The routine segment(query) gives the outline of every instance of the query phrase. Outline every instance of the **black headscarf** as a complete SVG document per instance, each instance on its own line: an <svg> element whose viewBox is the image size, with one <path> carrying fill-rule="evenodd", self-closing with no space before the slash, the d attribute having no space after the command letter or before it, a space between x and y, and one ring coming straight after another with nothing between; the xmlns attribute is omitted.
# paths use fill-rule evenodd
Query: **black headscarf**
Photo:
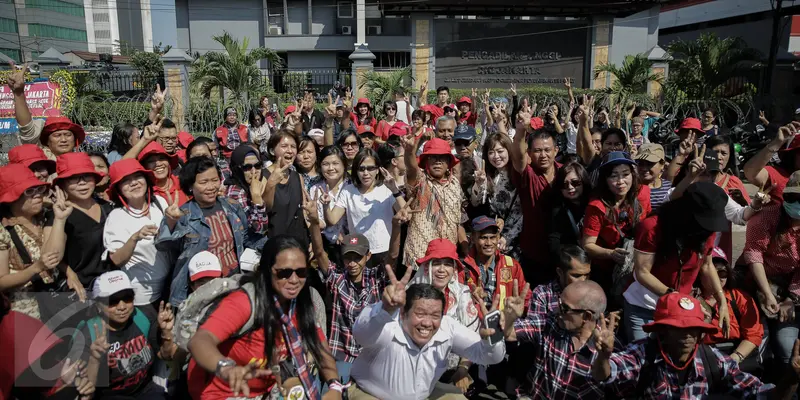
<svg viewBox="0 0 800 400"><path fill-rule="evenodd" d="M231 176L227 179L225 183L227 186L236 185L242 188L247 194L249 198L250 194L250 187L245 178L245 174L242 168L245 158L249 155L253 155L257 157L260 163L263 162L259 153L259 151L247 144L242 144L235 149L231 155L230 164Z"/></svg>

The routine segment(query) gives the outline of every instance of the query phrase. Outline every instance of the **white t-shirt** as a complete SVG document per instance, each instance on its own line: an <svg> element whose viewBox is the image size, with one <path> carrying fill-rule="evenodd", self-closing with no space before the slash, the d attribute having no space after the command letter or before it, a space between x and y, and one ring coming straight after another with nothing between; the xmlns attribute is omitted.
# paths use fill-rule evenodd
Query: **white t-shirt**
<svg viewBox="0 0 800 400"><path fill-rule="evenodd" d="M395 102L397 106L397 111L396 115L397 119L402 121L410 126L410 116L407 112L407 103L403 100L399 100ZM415 110L412 105L410 108L412 114Z"/></svg>
<svg viewBox="0 0 800 400"><path fill-rule="evenodd" d="M128 274L135 293L134 304L138 306L150 304L161 298L164 285L170 271L170 263L166 252L157 252L155 245L154 238L147 238L138 242L130 259L122 269ZM108 253L116 251L123 247L133 234L145 226L150 225L160 226L163 218L163 212L155 204L151 204L149 215L137 216L132 215L126 208L116 208L109 215L106 221L103 238L106 251L104 257L108 257ZM156 195L155 199L164 210L168 207L167 202L162 198Z"/></svg>
<svg viewBox="0 0 800 400"><path fill-rule="evenodd" d="M367 194L363 194L352 184L348 184L342 189L341 194L336 202L336 206L346 209L349 233L362 233L369 241L371 254L387 252L389 248L389 242L391 237L392 219L394 215L393 208L396 201L391 192L385 185L379 185Z"/></svg>

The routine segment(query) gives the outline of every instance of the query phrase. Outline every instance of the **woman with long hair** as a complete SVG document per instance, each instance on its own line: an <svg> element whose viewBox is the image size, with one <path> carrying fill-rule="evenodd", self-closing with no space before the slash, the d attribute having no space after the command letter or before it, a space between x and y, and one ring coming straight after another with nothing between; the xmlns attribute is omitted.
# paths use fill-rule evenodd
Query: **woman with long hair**
<svg viewBox="0 0 800 400"><path fill-rule="evenodd" d="M346 169L347 161L343 152L338 146L326 146L321 150L319 158L319 167L324 180L313 186L309 192L311 199L320 198L324 193L328 193L332 200L327 207L330 211L336 204L343 193L342 189L351 182ZM334 262L341 266L340 249L343 239L348 233L346 219L342 218L335 224L326 224L324 216L324 205L318 201L317 206L322 232L323 243L327 253Z"/></svg>
<svg viewBox="0 0 800 400"><path fill-rule="evenodd" d="M116 267L125 271L131 280L135 294L134 305L138 307L148 307L155 314L171 269L169 257L164 253L159 253L156 248L154 238L164 217L164 211L168 206L166 200L154 193L155 178L152 172L144 169L139 162L133 159L124 159L114 164L110 170L111 183L109 189L109 196L119 207L110 212L102 234L105 248L108 252L108 260Z"/></svg>
<svg viewBox="0 0 800 400"><path fill-rule="evenodd" d="M268 213L268 236L271 237L283 234L291 234L303 241L308 239L308 231L302 211L304 182L301 175L296 171L290 168L295 162L299 141L294 133L284 130L280 130L272 135L268 144L268 151L272 164L262 173L267 179L263 196Z"/></svg>
<svg viewBox="0 0 800 400"><path fill-rule="evenodd" d="M629 154L621 152L610 152L603 159L600 165L598 182L584 215L584 221L582 243L587 253L592 259L592 279L600 284L608 294L612 291L612 274L615 265L624 264L631 250L627 248L626 242L632 241L636 227L650 212L649 188L640 185L634 162Z"/></svg>
<svg viewBox="0 0 800 400"><path fill-rule="evenodd" d="M368 98L359 98L354 108L356 113L355 118L355 123L356 127L360 127L363 125L369 125L374 133L375 132L377 121L373 115L373 108Z"/></svg>
<svg viewBox="0 0 800 400"><path fill-rule="evenodd" d="M349 171L352 166L353 160L358 152L364 147L360 137L355 130L347 129L342 132L336 142L336 146L340 148L344 152L347 162L347 170Z"/></svg>
<svg viewBox="0 0 800 400"><path fill-rule="evenodd" d="M800 170L791 174L788 182L782 193L783 203L769 205L751 219L747 226L745 246L739 263L747 265L757 291L760 305L769 322L769 328L776 340L776 344L773 348L779 360L786 364L791 359L793 343L800 331L795 314L794 299L798 299L798 280L800 276L797 272L800 265Z"/></svg>
<svg viewBox="0 0 800 400"><path fill-rule="evenodd" d="M624 292L625 331L629 340L637 340L647 337L641 326L653 320L656 303L661 296L674 292L691 295L693 286L698 278L706 280L710 283L719 306L719 325L725 335L729 321L727 305L719 278L709 253L714 246L714 233L728 229L724 209L728 198L719 187L709 182L697 182L688 187L685 195L662 205L658 211L641 222L637 228L633 251L633 282Z"/></svg>
<svg viewBox="0 0 800 400"><path fill-rule="evenodd" d="M226 296L198 329L188 346L192 356L188 373L189 386L193 398L214 399L225 399L243 394L247 397L269 395L280 378L283 383L281 390L285 397L292 393L305 393L305 398L314 399L320 398L316 380L317 370L331 390L325 397L340 397L342 389L336 367L325 338L324 328L317 325L310 287L305 284L309 272L307 247L294 237L281 235L272 238L265 244L259 267L253 275L243 278L245 284L250 283L254 285L255 298L250 298L245 291L236 291ZM252 316L253 328L242 336L234 336ZM291 381L296 387L287 388Z"/></svg>
<svg viewBox="0 0 800 400"><path fill-rule="evenodd" d="M297 170L302 176L305 190L308 190L323 179L318 166L319 147L316 141L312 137L304 135L299 141L297 154L294 165Z"/></svg>
<svg viewBox="0 0 800 400"><path fill-rule="evenodd" d="M358 233L363 235L368 239L372 256L369 262L368 267L379 266L384 259L389 248L392 230L392 219L394 215L405 203L403 199L399 197L401 193L392 178L385 169L380 168L380 161L376 152L371 149L362 149L354 160L351 175L352 183L344 187L340 196L332 209L328 206L332 200L330 193L324 193L321 199L326 222L330 225L335 225L347 214L348 233Z"/></svg>
<svg viewBox="0 0 800 400"><path fill-rule="evenodd" d="M551 256L554 261L560 259L561 247L569 245L576 245L580 246L584 215L592 192L592 186L585 168L578 162L570 162L559 169L553 181L553 206L551 215L548 240Z"/></svg>
<svg viewBox="0 0 800 400"><path fill-rule="evenodd" d="M270 126L265 119L265 115L257 109L251 109L248 114L248 122L249 136L253 142L259 149L262 153L266 153L267 147L266 145L271 134Z"/></svg>
<svg viewBox="0 0 800 400"><path fill-rule="evenodd" d="M472 207L488 206L488 210L483 210L477 215L487 215L502 219L502 228L501 235L505 245L500 247L514 258L518 258L521 254L519 239L522 228L522 206L516 188L512 182L513 165L510 161L510 149L513 144L509 136L503 133L497 133L488 137L483 144L482 152L483 170L476 172L475 183L469 191Z"/></svg>
<svg viewBox="0 0 800 400"><path fill-rule="evenodd" d="M381 141L386 141L389 137L389 132L392 127L396 126L404 128L408 128L406 124L397 118L398 112L397 102L389 100L384 102L383 109L385 117L377 124L376 135Z"/></svg>
<svg viewBox="0 0 800 400"><path fill-rule="evenodd" d="M262 176L263 163L259 151L252 146L242 145L233 151L230 163L231 177L225 181L226 191L226 197L237 202L242 208L247 216L248 229L252 235L260 241L265 238L268 230L268 216L263 197L263 191L266 181ZM257 250L262 246L256 245Z"/></svg>
<svg viewBox="0 0 800 400"><path fill-rule="evenodd" d="M736 163L736 155L734 146L729 135L715 135L708 138L705 142L706 149L716 151L719 165L721 170L717 175L715 183L728 193L735 200L743 206L750 203L749 197L742 181L738 176L739 172Z"/></svg>
<svg viewBox="0 0 800 400"><path fill-rule="evenodd" d="M95 167L96 171L104 175L104 178L95 186L95 195L99 198L106 201L110 201L106 191L109 187L110 179L108 175L109 173L110 163L104 154L99 152L88 152L89 155Z"/></svg>
<svg viewBox="0 0 800 400"><path fill-rule="evenodd" d="M140 140L140 132L138 128L129 122L126 123L117 125L113 127L111 138L107 148L107 156L109 163L113 163L122 159L125 154Z"/></svg>

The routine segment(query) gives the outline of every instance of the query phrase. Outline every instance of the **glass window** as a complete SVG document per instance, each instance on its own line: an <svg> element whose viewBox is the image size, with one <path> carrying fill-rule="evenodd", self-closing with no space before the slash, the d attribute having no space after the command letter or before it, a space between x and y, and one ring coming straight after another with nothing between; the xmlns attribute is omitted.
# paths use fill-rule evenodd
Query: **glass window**
<svg viewBox="0 0 800 400"><path fill-rule="evenodd" d="M0 19L0 32L17 33L18 31L17 21L15 19L1 18Z"/></svg>
<svg viewBox="0 0 800 400"><path fill-rule="evenodd" d="M1 53L7 56L12 59L16 62L20 62L21 58L19 50L17 49L0 48L0 53Z"/></svg>
<svg viewBox="0 0 800 400"><path fill-rule="evenodd" d="M56 12L70 15L83 17L85 15L83 5L59 0L25 0L25 7L42 9Z"/></svg>
<svg viewBox="0 0 800 400"><path fill-rule="evenodd" d="M87 32L83 30L40 24L29 24L29 36L43 37L86 42L87 40Z"/></svg>

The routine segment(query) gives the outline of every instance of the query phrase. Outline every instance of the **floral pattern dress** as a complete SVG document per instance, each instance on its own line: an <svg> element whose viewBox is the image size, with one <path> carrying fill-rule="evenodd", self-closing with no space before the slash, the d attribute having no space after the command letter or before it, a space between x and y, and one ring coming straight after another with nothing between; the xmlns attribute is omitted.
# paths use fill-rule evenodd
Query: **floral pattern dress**
<svg viewBox="0 0 800 400"><path fill-rule="evenodd" d="M420 169L420 181L413 187L407 187L409 194L409 198L414 198L412 209L422 211L414 214L408 226L408 233L405 246L403 264L417 269L416 260L424 256L430 241L439 238L445 238L456 244L458 243L457 234L459 224L463 222L462 205L462 190L457 178L453 174L443 183L435 183Z"/></svg>
<svg viewBox="0 0 800 400"><path fill-rule="evenodd" d="M508 216L504 221L504 226L501 234L506 240L506 250L504 253L518 260L521 255L521 250L519 241L522 228L522 222L523 218L521 202L514 186L511 181L507 170L502 170L492 179L492 183L487 189L485 201L489 204L492 215L501 218ZM470 192L471 202L474 207L484 203L483 190L474 186Z"/></svg>
<svg viewBox="0 0 800 400"><path fill-rule="evenodd" d="M37 319L41 319L38 302L34 296L33 282L28 282L23 286L14 290L7 292L12 306L12 310L16 311ZM43 230L38 234L33 232L22 224L17 224L13 218L3 221L5 226L15 230L26 249L33 263L38 261L41 255L41 248L43 244ZM9 268L11 274L17 273L31 266L32 264L24 264L16 248L9 232L6 228L0 226L0 251L9 251ZM39 274L43 283L48 284L54 283L57 277L53 271L44 271Z"/></svg>

